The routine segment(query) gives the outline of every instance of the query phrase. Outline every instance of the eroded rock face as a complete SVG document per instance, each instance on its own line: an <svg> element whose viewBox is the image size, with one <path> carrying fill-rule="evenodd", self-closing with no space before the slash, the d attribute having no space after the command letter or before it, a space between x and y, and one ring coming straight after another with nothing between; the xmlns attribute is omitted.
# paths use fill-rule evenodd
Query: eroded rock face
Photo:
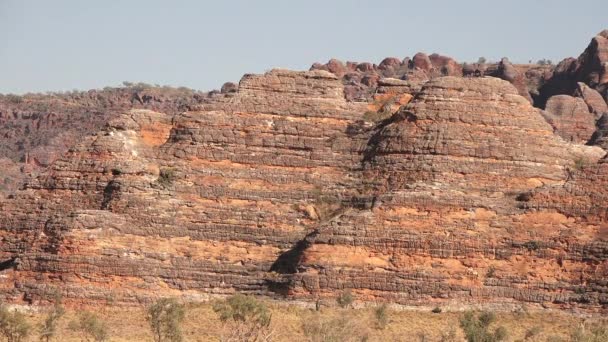
<svg viewBox="0 0 608 342"><path fill-rule="evenodd" d="M548 306L599 309L608 302L606 285L608 249L602 187L608 180L599 173L582 176L579 160L603 171L600 160L605 154L601 148L570 144L559 138L537 110L510 83L494 78L440 77L425 84L395 79L380 79L372 102L348 102L342 78L323 70L304 72L275 70L263 75L245 75L235 93L222 94L177 116L146 110L131 110L114 118L102 131L83 140L43 174L31 180L14 197L0 202L4 216L0 224L0 295L9 300L38 302L60 291L67 301L105 302L109 298L119 303L145 301L160 295L176 295L194 299L235 291L309 300L331 296L348 287L362 300L390 300L402 304L417 305L530 302ZM365 118L379 104L396 114L373 123ZM560 190L560 201L541 195ZM566 184L569 192L558 189Z"/></svg>
<svg viewBox="0 0 608 342"><path fill-rule="evenodd" d="M586 49L577 59L571 58L567 58L560 62L554 71L552 77L547 78L546 82L540 89L540 95L535 104L540 107L544 107L547 100L553 95L562 94L572 95L577 91L578 85L578 81L584 83L604 96L604 100L608 99L608 75L606 67L608 60L608 35L605 30L594 37Z"/></svg>
<svg viewBox="0 0 608 342"><path fill-rule="evenodd" d="M579 82L577 85L577 89L574 95L583 99L587 105L590 112L592 112L598 119L603 114L608 112L608 104L604 100L599 92L594 89L589 87L585 83Z"/></svg>
<svg viewBox="0 0 608 342"><path fill-rule="evenodd" d="M211 94L194 91L186 88L155 87L140 84L127 87L58 94L30 94L22 96L8 95L0 95L0 158L9 158L18 168L19 172L4 172L5 179L0 181L0 197L11 193L29 176L37 174L63 155L68 149L83 138L100 130L107 122L121 113L132 108L142 108L156 110L174 114L209 100Z"/></svg>
<svg viewBox="0 0 608 342"><path fill-rule="evenodd" d="M526 98L529 102L533 103L528 84L526 74L522 74L507 58L502 58L500 62L495 66L489 69L486 73L487 75L497 77L505 80L513 84L517 89L519 94Z"/></svg>
<svg viewBox="0 0 608 342"><path fill-rule="evenodd" d="M580 144L584 144L588 142L596 129L596 118L594 114L590 112L586 103L582 98L573 97L568 95L557 95L550 98L547 103L544 115L547 120L553 127L556 133L566 140Z"/></svg>

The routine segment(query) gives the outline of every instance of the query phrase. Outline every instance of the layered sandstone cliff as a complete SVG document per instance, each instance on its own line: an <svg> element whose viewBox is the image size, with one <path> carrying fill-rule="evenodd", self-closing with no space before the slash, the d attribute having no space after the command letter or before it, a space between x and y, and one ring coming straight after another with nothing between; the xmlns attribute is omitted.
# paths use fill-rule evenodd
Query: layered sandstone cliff
<svg viewBox="0 0 608 342"><path fill-rule="evenodd" d="M406 305L446 306L536 304L551 307L605 311L608 306L608 161L605 150L608 128L603 79L592 56L602 57L601 39L596 37L577 65L581 76L572 91L552 94L544 111L531 105L542 93L531 92L565 74L541 75L545 70L516 67L507 61L483 68L472 75L446 56L417 54L412 60L385 59L378 67L369 63L343 64L335 60L306 72L274 70L263 75L245 75L238 85L226 84L221 92L163 101L148 97L134 106L113 105L101 120L92 122L90 136L68 132L75 145L66 146L17 191L0 201L0 299L40 303L60 292L68 302L135 303L162 296L180 296L194 300L236 291L309 301L324 300L348 288L361 300L390 301ZM66 122L40 117L41 126L56 138ZM12 103L5 122L29 120L22 108Z"/></svg>
<svg viewBox="0 0 608 342"><path fill-rule="evenodd" d="M606 221L602 187L606 186L602 149L569 143L555 135L543 116L507 82L494 78L441 77L423 85L413 100L388 119L373 123L362 119L372 106L365 102L347 102L341 79L326 71L295 72L276 70L263 75L245 75L236 93L227 93L193 111L174 116L146 110L131 110L110 121L102 131L84 140L0 206L4 215L0 230L2 263L1 294L8 299L38 302L58 290L70 301L145 301L159 295L178 295L194 298L236 291L310 300L332 296L346 288L365 300L389 300L403 304L454 304L531 302L548 306L600 308L608 303ZM386 81L384 93L402 97L408 88L403 83ZM585 159L584 169L576 163Z"/></svg>

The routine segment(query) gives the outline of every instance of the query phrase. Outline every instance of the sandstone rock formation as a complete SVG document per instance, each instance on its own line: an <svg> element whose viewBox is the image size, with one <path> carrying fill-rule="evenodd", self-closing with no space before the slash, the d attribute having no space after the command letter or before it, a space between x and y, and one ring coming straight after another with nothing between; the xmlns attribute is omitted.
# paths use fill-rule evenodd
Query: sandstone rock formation
<svg viewBox="0 0 608 342"><path fill-rule="evenodd" d="M275 70L263 75L244 75L236 93L223 94L178 115L135 109L114 117L104 129L75 146L45 172L27 182L24 189L0 203L4 216L0 226L0 296L12 301L41 302L59 290L67 302L143 302L160 295L177 295L192 299L236 291L307 300L329 297L348 287L361 300L388 300L407 305L450 305L527 303L598 310L608 305L606 219L601 187L606 184L601 148L571 144L559 138L537 110L510 83L494 78L440 77L424 85L393 79L381 79L375 99L391 98L403 105L392 117L371 123L363 118L374 102L348 102L342 78L324 70L298 72Z"/></svg>
<svg viewBox="0 0 608 342"><path fill-rule="evenodd" d="M544 115L547 120L553 127L556 133L566 140L580 144L584 144L588 142L596 129L596 119L594 114L590 112L586 103L582 98L573 97L568 95L557 95L550 98L547 103Z"/></svg>
<svg viewBox="0 0 608 342"><path fill-rule="evenodd" d="M427 306L516 305L523 303L606 313L608 309L608 125L606 82L606 32L600 33L578 59L566 59L556 66L514 65L504 58L500 63L461 65L449 57L419 53L411 59L386 58L379 63L330 61L325 64L315 63L307 73L276 69L263 75L246 74L238 84L228 82L218 91L203 93L174 89L134 87L60 95L0 96L0 164L7 197L0 200L0 300L39 303L61 293L67 303L140 303L161 296L181 296L192 301L237 291L290 299L314 301L332 297L349 288L358 299Z"/></svg>
<svg viewBox="0 0 608 342"><path fill-rule="evenodd" d="M25 171L5 173L7 183L4 184L4 191L0 191L0 196L15 190L24 179L33 172L37 173L47 167L83 137L96 132L104 126L108 120L131 108L144 108L158 110L173 114L187 109L195 104L207 101L210 95L185 88L155 87L141 84L136 84L127 87L79 92L50 94L46 95L32 94L21 96L10 95L0 96L0 158L8 158Z"/></svg>
<svg viewBox="0 0 608 342"><path fill-rule="evenodd" d="M583 82L603 95L604 99L608 101L608 73L606 67L608 60L608 30L604 30L594 37L584 52L577 59L571 58L567 58L560 62L553 72L553 76L548 78L540 90L540 96L536 104L543 108L545 103L552 95L563 94L571 95L578 89L578 82Z"/></svg>

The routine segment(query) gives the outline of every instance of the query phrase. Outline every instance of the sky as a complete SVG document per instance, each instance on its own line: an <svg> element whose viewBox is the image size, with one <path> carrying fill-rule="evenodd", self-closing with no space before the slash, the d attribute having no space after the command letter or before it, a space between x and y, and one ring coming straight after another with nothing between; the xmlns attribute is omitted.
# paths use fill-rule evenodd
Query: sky
<svg viewBox="0 0 608 342"><path fill-rule="evenodd" d="M78 90L120 85L124 81L188 87L200 90L219 89L225 81L237 82L244 73L262 73L276 67L305 71L315 62L325 62L332 58L344 60L379 62L388 55L403 58L419 51L450 56L461 62L473 62L481 56L497 61L504 56L517 63L546 58L557 62L566 57L579 55L595 34L608 27L608 0L547 1L543 0L477 1L423 1L291 0L271 1L237 0L227 1L163 0L0 0L0 93L15 93Z"/></svg>

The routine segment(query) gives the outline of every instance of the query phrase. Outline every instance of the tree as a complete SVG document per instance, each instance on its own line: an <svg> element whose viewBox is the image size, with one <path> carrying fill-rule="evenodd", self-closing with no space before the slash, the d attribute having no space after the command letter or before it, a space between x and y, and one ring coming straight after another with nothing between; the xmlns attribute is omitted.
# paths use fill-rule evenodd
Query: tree
<svg viewBox="0 0 608 342"><path fill-rule="evenodd" d="M56 335L57 327L59 321L65 313L65 309L63 307L61 303L61 298L58 294L55 299L53 307L40 327L40 336L41 340L48 342Z"/></svg>
<svg viewBox="0 0 608 342"><path fill-rule="evenodd" d="M479 57L477 63L480 64L485 64L487 61L485 57Z"/></svg>
<svg viewBox="0 0 608 342"><path fill-rule="evenodd" d="M9 311L4 305L0 304L0 334L6 338L8 342L18 342L22 341L29 335L30 327L29 323L25 320L25 315L17 310Z"/></svg>
<svg viewBox="0 0 608 342"><path fill-rule="evenodd" d="M102 321L94 314L87 311L85 311L80 314L78 321L72 321L69 326L70 329L81 332L84 336L85 341L90 341L101 342L106 341L109 337L108 330L106 324Z"/></svg>
<svg viewBox="0 0 608 342"><path fill-rule="evenodd" d="M274 333L270 328L271 318L271 313L268 307L264 303L259 301L254 297L241 294L236 294L224 300L214 303L213 309L218 315L220 319L226 326L228 332L225 340L232 341L269 341Z"/></svg>
<svg viewBox="0 0 608 342"><path fill-rule="evenodd" d="M150 325L154 338L155 342L169 341L174 342L178 342L183 340L181 325L185 315L185 310L183 305L177 302L177 300L173 298L164 298L157 301L152 305L148 309L146 318Z"/></svg>

